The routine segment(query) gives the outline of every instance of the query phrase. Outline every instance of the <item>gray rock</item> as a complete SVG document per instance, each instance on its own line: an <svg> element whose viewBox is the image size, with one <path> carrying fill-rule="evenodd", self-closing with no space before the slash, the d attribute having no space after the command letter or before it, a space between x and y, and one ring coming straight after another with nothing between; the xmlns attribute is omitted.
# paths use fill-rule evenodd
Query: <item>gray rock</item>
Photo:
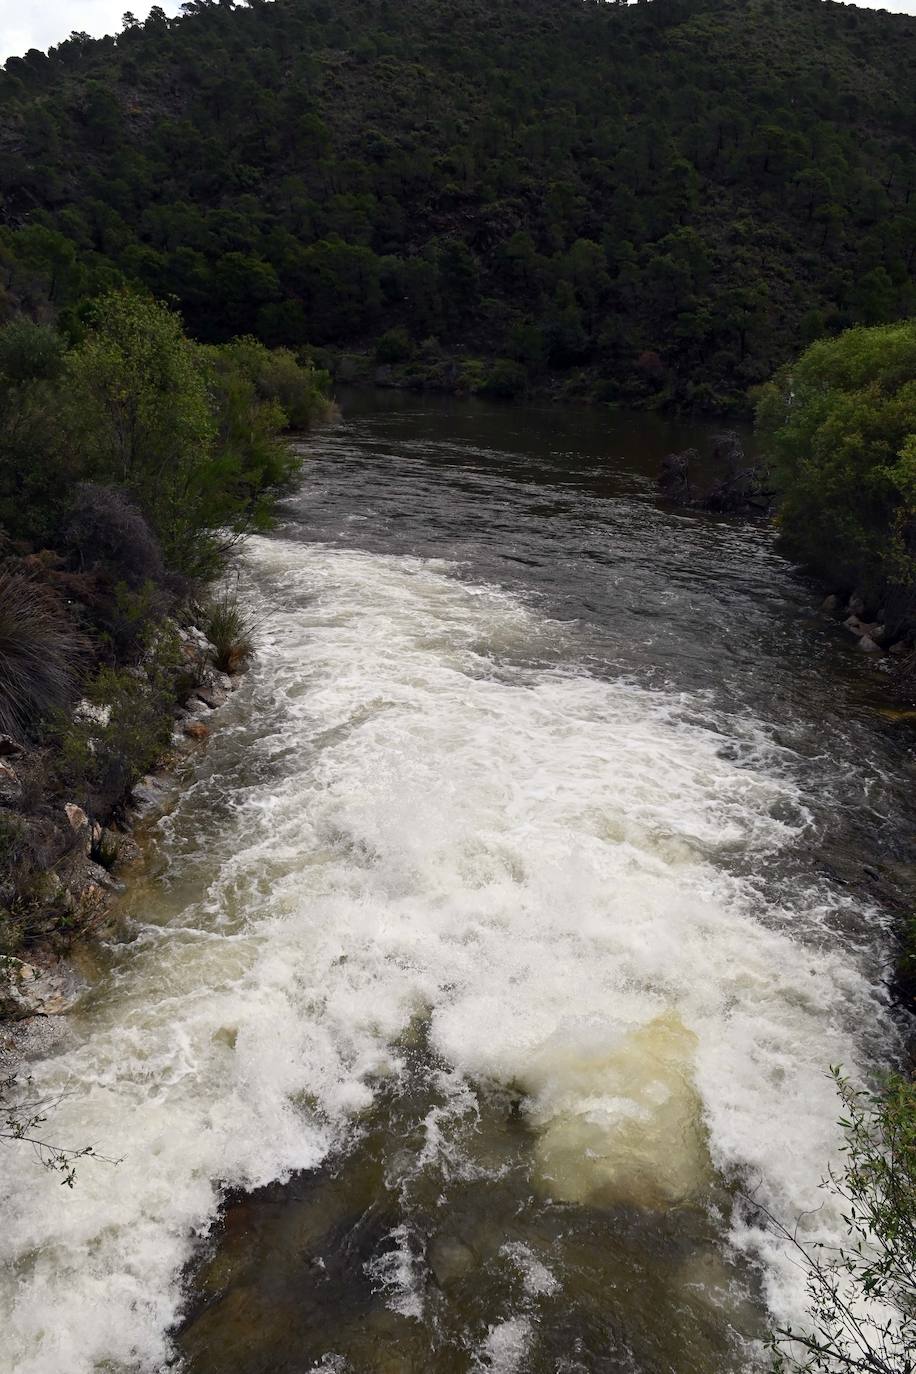
<svg viewBox="0 0 916 1374"><path fill-rule="evenodd" d="M23 749L13 738L5 734L0 734L0 757L16 757L22 755Z"/></svg>
<svg viewBox="0 0 916 1374"><path fill-rule="evenodd" d="M70 828L79 842L79 846L86 855L90 853L92 842L92 829L87 815L83 808L74 803L67 803L64 808Z"/></svg>
<svg viewBox="0 0 916 1374"><path fill-rule="evenodd" d="M839 609L839 598L834 594L830 594L823 601L820 609L822 613L832 615L836 614Z"/></svg>
<svg viewBox="0 0 916 1374"><path fill-rule="evenodd" d="M87 814L81 807L74 803L67 803L64 808L69 823L71 827L76 833L80 833L89 827L89 822Z"/></svg>
<svg viewBox="0 0 916 1374"><path fill-rule="evenodd" d="M215 686L201 686L196 689L194 696L211 710L215 709L224 704L227 699L227 693L220 688Z"/></svg>
<svg viewBox="0 0 916 1374"><path fill-rule="evenodd" d="M132 798L135 805L139 810L143 814L162 805L166 797L168 789L165 783L154 775L150 774L144 777L134 787L132 791Z"/></svg>
<svg viewBox="0 0 916 1374"><path fill-rule="evenodd" d="M88 865L87 872L90 881L103 889L114 892L121 892L125 890L125 884L113 877L111 873L100 864L93 862Z"/></svg>
<svg viewBox="0 0 916 1374"><path fill-rule="evenodd" d="M868 633L871 628L858 618L858 616L854 615L850 615L843 623L845 628L858 637Z"/></svg>
<svg viewBox="0 0 916 1374"><path fill-rule="evenodd" d="M18 1017L58 1015L70 1009L82 994L86 986L69 964L57 961L48 967L43 968L12 957L8 962L9 981L8 994Z"/></svg>
<svg viewBox="0 0 916 1374"><path fill-rule="evenodd" d="M865 634L858 640L857 647L860 651L867 653L881 653L881 646L875 642L869 635Z"/></svg>
<svg viewBox="0 0 916 1374"><path fill-rule="evenodd" d="M865 613L865 604L864 600L859 593L855 592L850 596L846 609L851 616L862 617Z"/></svg>

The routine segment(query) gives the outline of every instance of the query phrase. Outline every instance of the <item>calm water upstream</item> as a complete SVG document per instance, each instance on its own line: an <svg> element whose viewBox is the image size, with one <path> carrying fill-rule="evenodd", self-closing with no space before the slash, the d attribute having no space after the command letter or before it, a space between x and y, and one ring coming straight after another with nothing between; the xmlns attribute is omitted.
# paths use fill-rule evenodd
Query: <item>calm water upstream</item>
<svg viewBox="0 0 916 1374"><path fill-rule="evenodd" d="M885 998L886 916L870 899L865 863L903 876L913 817L905 813L912 772L900 726L881 717L875 672L811 614L814 595L774 551L768 530L659 508L651 484L661 454L705 436L643 417L363 397L309 444L304 481L275 534L249 545L245 593L262 618L260 656L157 835L148 869L128 894L125 939L106 950L96 981L33 1074L40 1091L61 1097L45 1132L69 1144L91 1139L122 1164L84 1163L72 1195L21 1151L4 1150L0 1368L6 1374L109 1374L177 1368L198 1374L510 1373L736 1374L753 1368L767 1308L794 1321L804 1313L803 1277L742 1196L749 1192L787 1222L819 1203L818 1182L837 1145L829 1063L863 1075L895 1046ZM837 1234L829 1206L807 1220L812 1234Z"/></svg>

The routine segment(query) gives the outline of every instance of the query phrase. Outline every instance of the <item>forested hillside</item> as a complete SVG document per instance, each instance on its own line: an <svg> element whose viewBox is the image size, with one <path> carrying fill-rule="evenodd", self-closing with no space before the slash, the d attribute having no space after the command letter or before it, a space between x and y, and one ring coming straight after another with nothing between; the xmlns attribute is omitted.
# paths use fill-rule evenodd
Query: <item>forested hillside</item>
<svg viewBox="0 0 916 1374"><path fill-rule="evenodd" d="M52 51L9 60L0 79L0 259L3 311L57 316L73 333L84 300L125 277L178 304L192 333L208 342L254 331L265 343L366 351L418 378L447 375L504 394L546 384L608 400L719 409L742 404L747 390L817 335L916 313L916 19L815 0L659 0L626 7L573 0L309 0L193 0L176 21L155 10L142 25L128 14L120 36L96 41L77 34Z"/></svg>

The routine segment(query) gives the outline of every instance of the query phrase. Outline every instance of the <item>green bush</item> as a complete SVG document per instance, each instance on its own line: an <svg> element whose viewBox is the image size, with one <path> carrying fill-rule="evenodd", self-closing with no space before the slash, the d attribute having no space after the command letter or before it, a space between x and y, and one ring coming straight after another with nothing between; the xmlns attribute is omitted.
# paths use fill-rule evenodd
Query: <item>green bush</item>
<svg viewBox="0 0 916 1374"><path fill-rule="evenodd" d="M70 464L60 422L59 384L63 366L65 342L52 328L16 318L0 328L0 522L14 537L42 541L52 534L66 501Z"/></svg>
<svg viewBox="0 0 916 1374"><path fill-rule="evenodd" d="M81 475L91 481L115 485L127 492L153 526L169 566L192 576L205 572L210 563L213 532L221 522L221 512L210 509L216 427L196 346L184 337L180 318L161 304L123 291L104 297L94 308L91 330L81 344L67 356L63 402L68 439L79 460Z"/></svg>
<svg viewBox="0 0 916 1374"><path fill-rule="evenodd" d="M169 747L173 725L173 713L184 669L176 633L160 628L152 635L142 666L135 668L102 667L85 688L85 703L73 718L59 718L57 730L59 784L81 801L90 815L107 814L133 784L155 764Z"/></svg>
<svg viewBox="0 0 916 1374"><path fill-rule="evenodd" d="M480 388L483 394L500 398L511 399L523 394L528 388L528 375L526 369L520 363L507 359L497 359Z"/></svg>
<svg viewBox="0 0 916 1374"><path fill-rule="evenodd" d="M779 524L787 549L837 585L858 586L875 605L891 590L903 591L916 585L916 319L872 328L858 328L811 345L796 362L783 368L757 393L757 425L781 496Z"/></svg>
<svg viewBox="0 0 916 1374"><path fill-rule="evenodd" d="M116 488L149 524L168 568L190 579L207 580L218 572L227 548L247 530L265 525L274 494L297 471L299 460L280 435L291 426L305 428L327 410L326 376L284 349L271 351L254 339L240 339L221 347L200 347L185 337L180 316L155 301L121 291L104 296L92 309L87 335L67 356L57 398L63 433L62 445L71 459L67 481L89 483L97 496L101 487Z"/></svg>
<svg viewBox="0 0 916 1374"><path fill-rule="evenodd" d="M18 735L56 710L62 709L73 695L85 646L84 641L67 619L60 605L50 592L35 581L20 574L0 571L0 733Z"/></svg>
<svg viewBox="0 0 916 1374"><path fill-rule="evenodd" d="M282 429L305 430L327 415L329 407L327 393L329 382L328 374L316 367L309 361L300 359L288 348L270 349L251 336L233 340L214 351L221 361L249 380L253 386L255 396L261 401L279 406L283 413Z"/></svg>
<svg viewBox="0 0 916 1374"><path fill-rule="evenodd" d="M391 365L409 361L414 354L414 347L405 328L399 326L390 329L380 336L376 344L375 353L376 361L381 365Z"/></svg>

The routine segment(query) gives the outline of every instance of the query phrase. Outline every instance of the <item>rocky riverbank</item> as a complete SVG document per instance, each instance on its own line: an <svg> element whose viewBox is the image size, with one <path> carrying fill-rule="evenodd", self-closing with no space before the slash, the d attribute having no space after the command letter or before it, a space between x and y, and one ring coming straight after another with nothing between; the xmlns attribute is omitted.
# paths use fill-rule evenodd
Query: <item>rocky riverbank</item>
<svg viewBox="0 0 916 1374"><path fill-rule="evenodd" d="M3 848L0 893L5 948L0 948L0 1019L9 1025L66 1012L85 990L85 982L71 956L75 949L110 930L125 877L141 853L133 832L136 825L164 805L184 761L207 742L213 715L239 684L243 661L231 675L215 667L220 652L198 626L171 618L162 627L180 657L181 668L162 728L169 742L150 769L100 806L90 805L84 793L68 795L58 768L61 741L34 745L0 735L0 844ZM99 755L102 734L110 725L111 709L84 697L71 713L75 728L85 730L90 752ZM133 670L139 691L154 702L157 692L157 659Z"/></svg>

